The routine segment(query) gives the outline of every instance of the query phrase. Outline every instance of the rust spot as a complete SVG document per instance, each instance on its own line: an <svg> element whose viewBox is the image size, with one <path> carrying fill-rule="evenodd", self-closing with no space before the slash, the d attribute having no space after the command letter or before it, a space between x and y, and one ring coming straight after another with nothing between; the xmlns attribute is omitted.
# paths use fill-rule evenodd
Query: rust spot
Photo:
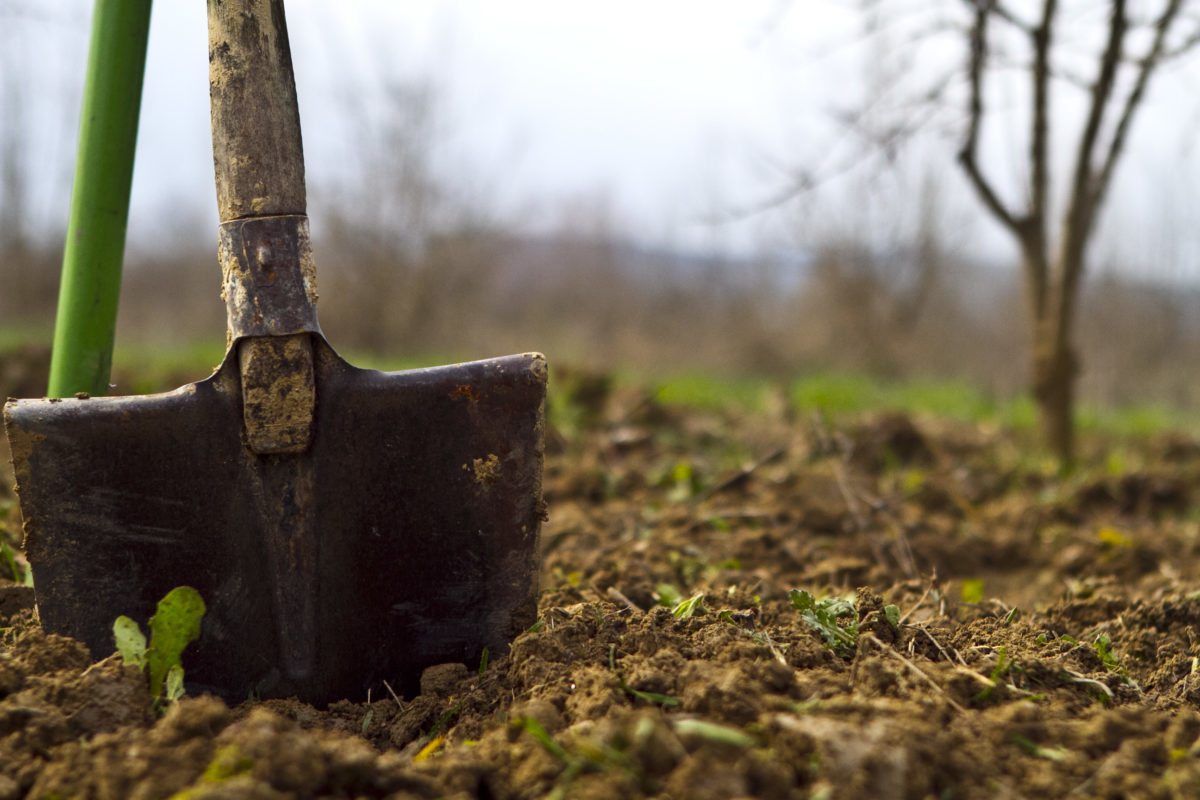
<svg viewBox="0 0 1200 800"><path fill-rule="evenodd" d="M465 398L473 402L478 402L481 398L479 391L473 386L466 384L459 384L450 392L450 397L456 399L461 398Z"/></svg>

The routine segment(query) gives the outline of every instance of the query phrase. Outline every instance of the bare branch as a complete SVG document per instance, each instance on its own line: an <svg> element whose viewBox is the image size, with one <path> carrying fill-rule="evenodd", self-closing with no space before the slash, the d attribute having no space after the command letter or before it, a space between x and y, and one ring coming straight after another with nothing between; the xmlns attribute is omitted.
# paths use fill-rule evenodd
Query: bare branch
<svg viewBox="0 0 1200 800"><path fill-rule="evenodd" d="M1050 53L1053 25L1057 10L1057 0L1045 0L1042 17L1038 26L1029 33L1034 53L1034 60L1031 72L1033 100L1030 149L1031 185L1031 216L1039 228L1039 239L1043 239L1047 204L1049 177L1047 147L1049 125Z"/></svg>
<svg viewBox="0 0 1200 800"><path fill-rule="evenodd" d="M970 32L970 52L968 64L969 96L968 106L969 118L965 142L958 155L959 162L976 192L993 216L1016 235L1020 237L1021 222L1005 205L979 167L977 158L983 114L983 83L988 54L987 47L987 30L993 4L987 0L967 0L975 9L975 16Z"/></svg>
<svg viewBox="0 0 1200 800"><path fill-rule="evenodd" d="M1088 115L1079 139L1069 197L1067 216L1062 246L1067 251L1081 251L1088 237L1096 208L1093 204L1097 196L1092 165L1101 126L1113 92L1115 78L1121 62L1123 45L1127 30L1126 0L1113 0L1108 29L1108 40L1100 56L1099 72L1093 85ZM1066 288L1061 293L1065 298L1076 281L1078 272L1082 267L1082 257L1061 258L1062 265L1069 272L1062 277Z"/></svg>
<svg viewBox="0 0 1200 800"><path fill-rule="evenodd" d="M1168 49L1165 49L1160 58L1160 62L1167 62L1191 53L1200 43L1200 25L1176 46Z"/></svg>
<svg viewBox="0 0 1200 800"><path fill-rule="evenodd" d="M999 18L1003 20L1027 35L1032 35L1034 31L1033 27L1019 18L1014 12L1005 5L999 2L995 2L991 4L991 11ZM972 0L975 6L988 4L979 0Z"/></svg>
<svg viewBox="0 0 1200 800"><path fill-rule="evenodd" d="M1006 5L996 0L964 0L965 4L977 13L984 11L1007 23L1026 35L1031 35L1033 31L1033 26L1023 20Z"/></svg>
<svg viewBox="0 0 1200 800"><path fill-rule="evenodd" d="M1093 190L1092 205L1098 206L1107 190L1117 163L1124 146L1133 117L1143 98L1151 77L1162 61L1166 48L1166 38L1183 4L1182 0L1171 0L1155 24L1155 37L1149 50L1141 62L1135 83L1127 97L1110 143L1108 151Z"/></svg>

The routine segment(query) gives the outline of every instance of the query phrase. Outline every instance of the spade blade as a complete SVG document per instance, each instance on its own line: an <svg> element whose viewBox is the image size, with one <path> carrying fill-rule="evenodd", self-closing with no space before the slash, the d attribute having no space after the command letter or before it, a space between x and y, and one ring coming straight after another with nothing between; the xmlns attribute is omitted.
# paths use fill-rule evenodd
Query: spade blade
<svg viewBox="0 0 1200 800"><path fill-rule="evenodd" d="M315 334L316 404L311 447L301 455L255 455L245 447L237 359L229 357L212 377L168 393L137 397L10 401L4 409L41 620L47 630L80 638L98 658L114 651L111 626L118 614L145 621L160 598L177 585L195 586L208 604L200 638L182 656L189 687L238 701L248 696L295 696L315 704L363 698L384 681L402 691L415 688L422 668L444 662L476 663L485 647L499 654L536 616L546 366L539 353L387 374L350 366Z"/></svg>

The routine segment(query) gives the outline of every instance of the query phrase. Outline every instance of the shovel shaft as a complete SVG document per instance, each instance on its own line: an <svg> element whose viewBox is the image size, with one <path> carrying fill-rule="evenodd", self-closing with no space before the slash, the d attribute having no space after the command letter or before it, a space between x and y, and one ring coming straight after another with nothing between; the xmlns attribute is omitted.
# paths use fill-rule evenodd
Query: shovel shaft
<svg viewBox="0 0 1200 800"><path fill-rule="evenodd" d="M48 395L57 398L85 391L93 395L107 395L112 355L151 7L151 0L96 0L94 11L80 126L76 166L55 329Z"/></svg>
<svg viewBox="0 0 1200 800"><path fill-rule="evenodd" d="M214 158L219 218L221 222L250 217L303 214L307 211L300 125L290 50L282 0L208 0L210 84Z"/></svg>
<svg viewBox="0 0 1200 800"><path fill-rule="evenodd" d="M252 450L260 454L297 454L306 451L311 439L313 387L312 353L308 333L317 332L315 312L315 274L308 245L302 140L291 55L282 0L208 0L210 87L215 175L220 223L220 249L230 345L239 348L246 438ZM280 224L294 236L274 236Z"/></svg>

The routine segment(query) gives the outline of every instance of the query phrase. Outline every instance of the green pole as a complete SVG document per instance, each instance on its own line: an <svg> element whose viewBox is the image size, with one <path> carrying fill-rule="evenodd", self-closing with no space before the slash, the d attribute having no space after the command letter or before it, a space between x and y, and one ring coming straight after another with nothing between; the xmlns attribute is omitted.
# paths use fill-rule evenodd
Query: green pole
<svg viewBox="0 0 1200 800"><path fill-rule="evenodd" d="M69 396L79 392L105 396L108 391L140 105L152 0L95 0L86 80L84 89L75 174L54 336L48 393L52 397Z"/></svg>

